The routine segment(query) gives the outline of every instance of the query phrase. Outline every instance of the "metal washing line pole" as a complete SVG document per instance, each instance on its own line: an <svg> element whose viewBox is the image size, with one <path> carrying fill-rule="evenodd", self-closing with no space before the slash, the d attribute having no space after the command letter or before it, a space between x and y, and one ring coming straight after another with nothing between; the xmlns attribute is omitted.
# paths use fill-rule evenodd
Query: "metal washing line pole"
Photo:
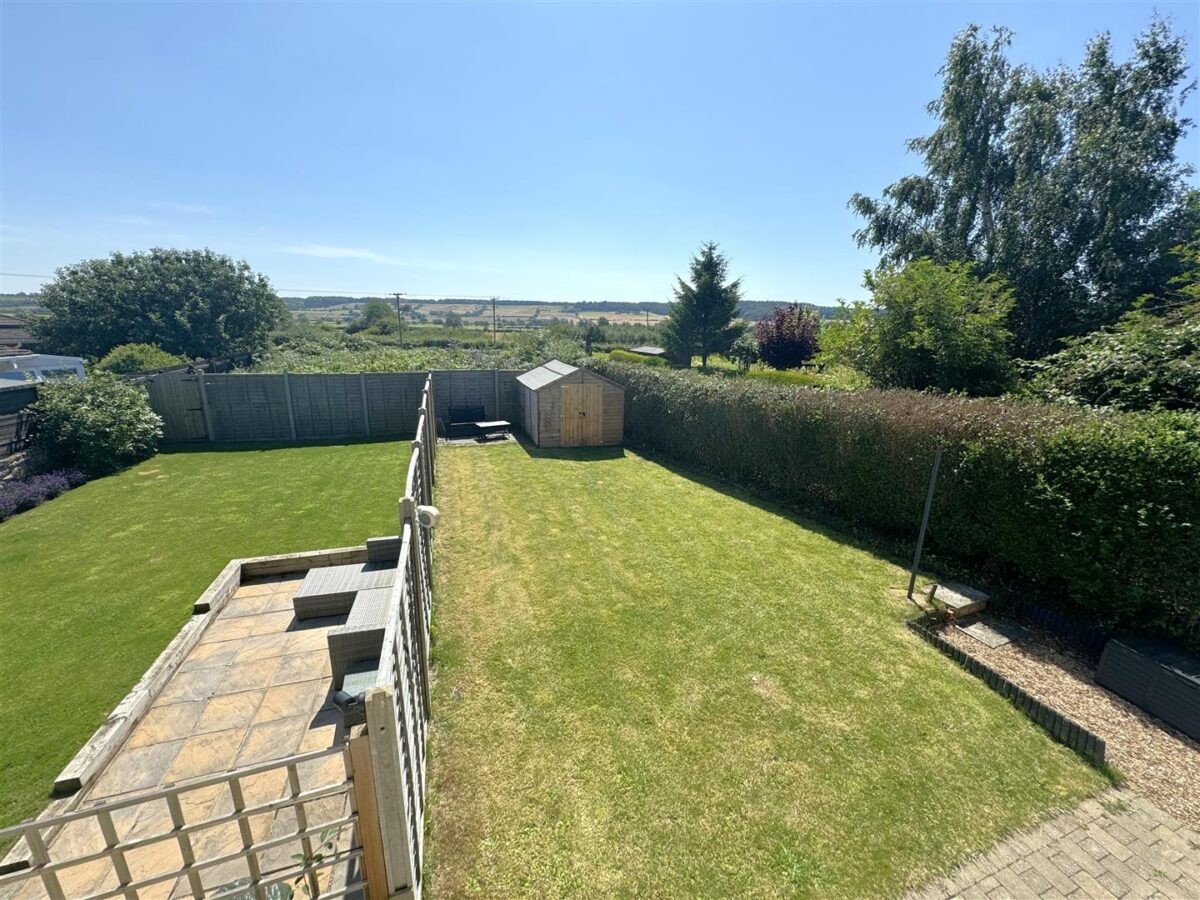
<svg viewBox="0 0 1200 900"><path fill-rule="evenodd" d="M930 516L932 503L939 471L943 448L939 443L935 452L919 534L912 565L907 595L909 600L914 600L914 590L925 538Z"/></svg>

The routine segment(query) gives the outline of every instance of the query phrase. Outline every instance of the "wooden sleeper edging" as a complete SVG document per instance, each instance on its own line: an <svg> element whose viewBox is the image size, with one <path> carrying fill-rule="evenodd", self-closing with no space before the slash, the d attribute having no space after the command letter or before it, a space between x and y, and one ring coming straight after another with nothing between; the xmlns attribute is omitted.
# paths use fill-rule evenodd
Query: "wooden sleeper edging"
<svg viewBox="0 0 1200 900"><path fill-rule="evenodd" d="M1106 745L1104 739L1032 695L986 663L962 650L917 620L911 620L906 623L915 633L977 677L998 694L1008 700L1036 724L1043 728L1051 738L1073 750L1099 766L1105 763Z"/></svg>

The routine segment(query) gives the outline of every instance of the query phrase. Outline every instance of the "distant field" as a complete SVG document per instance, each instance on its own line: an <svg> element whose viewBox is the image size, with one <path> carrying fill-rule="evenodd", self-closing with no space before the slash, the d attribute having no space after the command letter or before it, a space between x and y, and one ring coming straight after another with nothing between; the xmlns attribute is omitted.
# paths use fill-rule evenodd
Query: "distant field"
<svg viewBox="0 0 1200 900"><path fill-rule="evenodd" d="M496 307L497 321L500 326L513 326L528 327L549 324L553 319L575 324L586 319L594 320L603 317L613 324L656 324L667 318L663 314L651 311L632 312L607 310L604 303L597 303L582 311L575 308L575 304L517 303L507 302ZM405 301L412 306L413 311L432 320L440 319L450 312L462 316L467 327L485 325L490 329L492 322L492 309L489 302L457 301L434 302L430 301ZM366 305L367 300L354 300L327 306L304 308L295 308L296 300L289 298L294 313L305 320L338 323L349 321L355 312Z"/></svg>

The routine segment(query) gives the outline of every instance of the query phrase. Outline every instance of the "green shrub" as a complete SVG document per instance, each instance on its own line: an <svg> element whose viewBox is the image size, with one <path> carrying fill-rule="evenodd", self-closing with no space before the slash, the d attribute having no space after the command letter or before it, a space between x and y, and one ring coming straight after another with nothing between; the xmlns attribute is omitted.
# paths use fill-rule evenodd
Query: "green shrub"
<svg viewBox="0 0 1200 900"><path fill-rule="evenodd" d="M49 467L76 467L91 475L107 474L155 454L162 432L162 421L152 410L145 390L106 373L99 373L83 381L65 381L42 386L36 402L29 407L32 448L40 463Z"/></svg>
<svg viewBox="0 0 1200 900"><path fill-rule="evenodd" d="M645 356L640 354L633 353L625 349L617 348L609 352L608 357L610 360L627 363L644 365L654 367L666 367L669 365L668 360L662 357Z"/></svg>
<svg viewBox="0 0 1200 900"><path fill-rule="evenodd" d="M626 438L631 444L742 485L776 501L825 510L888 535L911 540L919 523L933 451L942 442L945 453L927 541L937 552L1045 588L1050 601L1088 613L1110 626L1162 632L1200 649L1200 416L1190 413L1096 413L1063 407L893 391L827 392L602 363L598 370L626 386Z"/></svg>
<svg viewBox="0 0 1200 900"><path fill-rule="evenodd" d="M944 266L922 257L902 267L867 273L864 284L873 294L870 304L858 302L843 310L843 315L827 323L820 337L826 360L843 363L866 373L879 387L958 391L980 395L1001 394L1012 380L1007 319L1015 299L1001 276L978 277L969 263L953 262Z"/></svg>
<svg viewBox="0 0 1200 900"><path fill-rule="evenodd" d="M115 346L92 367L94 371L116 374L129 374L151 370L166 368L188 362L185 356L171 354L152 344L132 343Z"/></svg>

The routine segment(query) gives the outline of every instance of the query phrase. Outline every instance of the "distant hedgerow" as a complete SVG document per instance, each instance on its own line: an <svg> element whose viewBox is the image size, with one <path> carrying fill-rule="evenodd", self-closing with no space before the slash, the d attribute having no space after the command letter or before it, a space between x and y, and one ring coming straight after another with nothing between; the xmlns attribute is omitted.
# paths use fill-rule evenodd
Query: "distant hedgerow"
<svg viewBox="0 0 1200 900"><path fill-rule="evenodd" d="M626 439L633 445L663 454L694 468L736 482L776 501L824 509L887 534L911 538L919 522L933 452L940 442L945 452L927 540L941 554L982 562L1049 588L1062 604L1083 610L1110 626L1162 632L1200 648L1200 416L1187 412L1099 413L1050 405L967 399L902 391L826 392L600 362L599 371L626 386Z"/></svg>

